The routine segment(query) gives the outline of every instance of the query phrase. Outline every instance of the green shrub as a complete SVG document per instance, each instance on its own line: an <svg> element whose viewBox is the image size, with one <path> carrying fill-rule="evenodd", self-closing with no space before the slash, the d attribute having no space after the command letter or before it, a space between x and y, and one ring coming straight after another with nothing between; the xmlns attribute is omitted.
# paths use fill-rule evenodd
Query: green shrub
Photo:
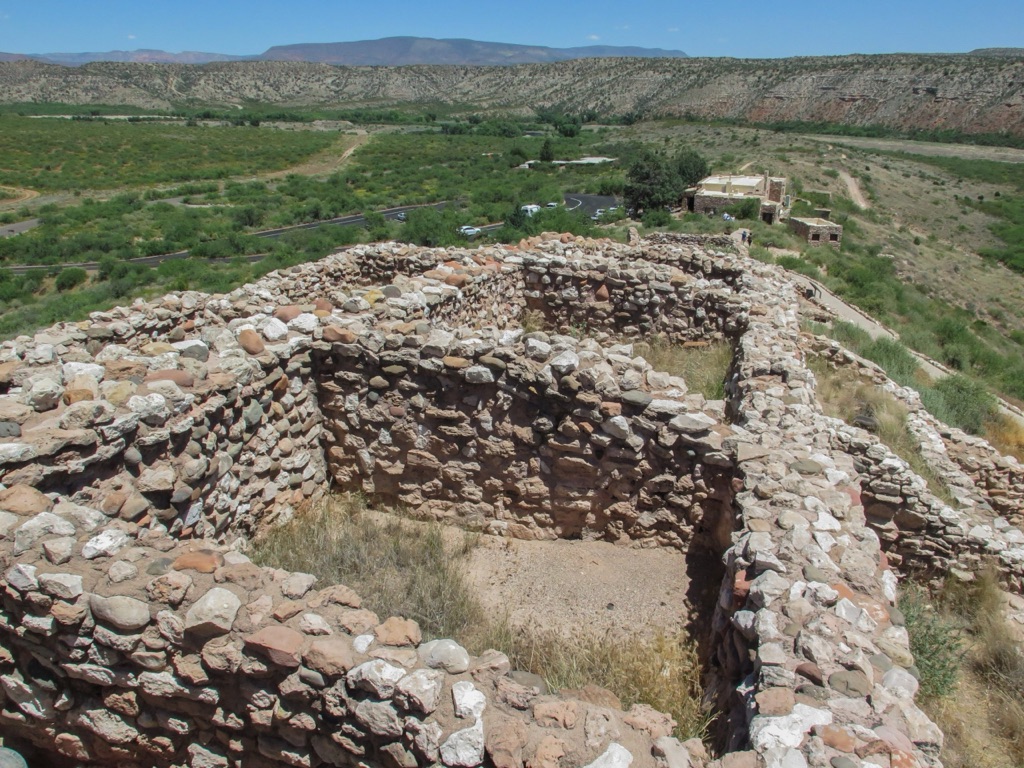
<svg viewBox="0 0 1024 768"><path fill-rule="evenodd" d="M919 587L911 586L902 591L899 607L905 618L911 649L919 675L920 685L919 695L925 700L948 696L955 691L959 672L963 663L965 648L960 624L942 615L929 601L927 593Z"/></svg>
<svg viewBox="0 0 1024 768"><path fill-rule="evenodd" d="M56 278L55 285L56 289L63 292L70 290L85 282L88 278L88 274L85 269L77 267L63 269Z"/></svg>

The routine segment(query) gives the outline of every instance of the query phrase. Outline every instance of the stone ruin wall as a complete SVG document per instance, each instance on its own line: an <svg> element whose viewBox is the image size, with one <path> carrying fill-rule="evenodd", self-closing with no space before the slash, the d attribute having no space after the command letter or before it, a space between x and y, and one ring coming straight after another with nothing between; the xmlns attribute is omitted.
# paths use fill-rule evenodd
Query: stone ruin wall
<svg viewBox="0 0 1024 768"><path fill-rule="evenodd" d="M862 477L862 493L868 521L880 537L894 564L906 563L907 567L942 578L952 570L967 578L987 568L994 569L1014 592L1024 592L1024 468L1014 457L1002 456L983 439L945 426L925 410L916 391L893 383L877 365L852 353L826 338L818 337L811 341L811 349L837 367L855 367L859 374L890 393L908 408L908 431L917 438L921 454L933 472L946 485L956 505L956 509L931 493L926 482L901 458L894 454L872 434L842 423L837 424L836 444L855 457Z"/></svg>
<svg viewBox="0 0 1024 768"><path fill-rule="evenodd" d="M662 237L631 247L581 241L530 243L524 250L433 251L390 245L356 248L216 298L189 293L96 315L90 324L60 326L2 345L0 410L0 496L4 599L0 622L0 732L76 763L179 766L381 765L682 766L704 762L700 746L673 741L665 718L639 706L625 714L592 697L548 696L516 681L500 653L473 659L451 642L423 643L415 623L370 615L351 590L249 563L237 539L323 493L328 479L410 505L426 516L451 517L509 535L590 537L723 547L724 579L712 623L707 697L717 710L730 765L855 767L875 755L901 765L937 766L942 735L914 704L913 660L895 601L897 579L864 512L874 465L849 445L848 427L821 415L800 346L794 291L779 271L702 247L699 239ZM708 403L634 356L608 334L652 331L687 340L727 336L737 345L726 404ZM582 300L593 339L514 331L527 305L572 328ZM928 543L940 534L927 527L915 535Z"/></svg>

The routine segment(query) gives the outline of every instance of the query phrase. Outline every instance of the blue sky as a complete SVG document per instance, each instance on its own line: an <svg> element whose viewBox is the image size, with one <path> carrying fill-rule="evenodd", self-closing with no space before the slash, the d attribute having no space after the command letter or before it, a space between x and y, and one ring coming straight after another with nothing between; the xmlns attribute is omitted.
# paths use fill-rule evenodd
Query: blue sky
<svg viewBox="0 0 1024 768"><path fill-rule="evenodd" d="M449 37L564 47L600 44L672 48L703 56L767 57L859 53L965 51L980 47L1024 46L1024 2L1020 0L976 0L966 3L947 0L862 0L855 2L788 0L773 2L737 0L721 4L676 0L523 0L426 2L422 0L288 0L31 0L0 0L0 51L24 53L101 51L151 48L171 51L194 50L234 54L255 54L277 44L347 41L398 35Z"/></svg>

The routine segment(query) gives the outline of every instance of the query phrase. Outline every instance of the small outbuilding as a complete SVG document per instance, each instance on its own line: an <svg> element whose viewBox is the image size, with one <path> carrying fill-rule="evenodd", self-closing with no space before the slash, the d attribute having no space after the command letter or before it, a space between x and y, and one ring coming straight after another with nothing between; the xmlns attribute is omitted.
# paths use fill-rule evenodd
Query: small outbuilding
<svg viewBox="0 0 1024 768"><path fill-rule="evenodd" d="M789 226L792 231L812 245L826 244L838 249L841 244L843 229L842 225L823 218L788 218Z"/></svg>

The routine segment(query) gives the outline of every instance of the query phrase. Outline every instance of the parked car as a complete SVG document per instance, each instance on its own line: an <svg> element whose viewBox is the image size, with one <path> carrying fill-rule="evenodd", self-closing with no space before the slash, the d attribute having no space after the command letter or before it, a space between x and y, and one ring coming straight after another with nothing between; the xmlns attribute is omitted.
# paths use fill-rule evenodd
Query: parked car
<svg viewBox="0 0 1024 768"><path fill-rule="evenodd" d="M535 204L528 204L521 206L521 210L528 216L531 217L540 211L540 206Z"/></svg>
<svg viewBox="0 0 1024 768"><path fill-rule="evenodd" d="M464 236L471 238L476 236L480 234L481 230L480 228L468 225L463 225L458 228L458 232Z"/></svg>
<svg viewBox="0 0 1024 768"><path fill-rule="evenodd" d="M407 220L407 216L406 212L402 211L404 212L400 212L396 215L396 219L399 221L404 222Z"/></svg>
<svg viewBox="0 0 1024 768"><path fill-rule="evenodd" d="M548 202L545 207L549 209L553 209L558 207L560 203L556 202Z"/></svg>

